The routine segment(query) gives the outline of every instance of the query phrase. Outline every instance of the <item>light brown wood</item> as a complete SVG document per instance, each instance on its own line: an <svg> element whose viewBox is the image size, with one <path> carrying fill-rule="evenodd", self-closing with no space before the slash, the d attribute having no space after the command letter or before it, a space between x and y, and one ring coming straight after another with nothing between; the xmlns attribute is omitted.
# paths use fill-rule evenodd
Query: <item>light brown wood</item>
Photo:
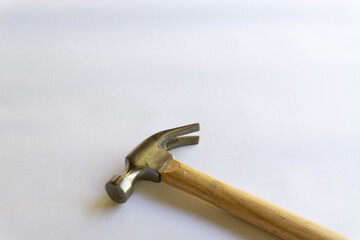
<svg viewBox="0 0 360 240"><path fill-rule="evenodd" d="M197 197L217 206L222 209L248 222L285 240L349 240L349 239L333 231L277 206L243 191L229 185L211 177L180 162L173 158L164 168L161 172L161 181L181 190Z"/></svg>

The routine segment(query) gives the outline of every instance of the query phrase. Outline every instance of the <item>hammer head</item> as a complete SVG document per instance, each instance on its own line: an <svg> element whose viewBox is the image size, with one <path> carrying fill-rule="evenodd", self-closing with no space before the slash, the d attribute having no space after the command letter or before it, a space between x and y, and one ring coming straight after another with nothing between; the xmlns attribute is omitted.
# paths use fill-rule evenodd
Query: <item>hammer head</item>
<svg viewBox="0 0 360 240"><path fill-rule="evenodd" d="M169 150L183 146L197 144L199 140L199 136L187 136L181 137L179 136L198 131L199 131L199 124L197 123L176 128L165 130L157 133L147 138L128 154L125 160L126 164L126 169L125 173L119 175L115 175L111 180L107 182L105 187L110 198L116 202L123 203L130 197L133 191L135 183L140 180L148 180L156 182L160 182L160 172L173 157L168 151Z"/></svg>

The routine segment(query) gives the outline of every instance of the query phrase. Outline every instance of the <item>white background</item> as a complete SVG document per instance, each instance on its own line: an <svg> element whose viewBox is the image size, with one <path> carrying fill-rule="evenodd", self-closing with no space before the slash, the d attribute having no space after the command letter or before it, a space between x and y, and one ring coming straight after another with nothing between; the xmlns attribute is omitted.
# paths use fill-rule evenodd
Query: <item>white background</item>
<svg viewBox="0 0 360 240"><path fill-rule="evenodd" d="M106 195L104 185L112 176L123 171L125 155L143 139L160 130L196 122L201 123L200 144L172 151L177 159L208 174L310 219L354 239L360 239L360 162L360 6L357 1L89 1L3 1L0 5L0 237L5 240L92 239L225 239L268 240L277 238L245 223L204 202L161 183L139 182L130 201L123 205L113 204Z"/></svg>

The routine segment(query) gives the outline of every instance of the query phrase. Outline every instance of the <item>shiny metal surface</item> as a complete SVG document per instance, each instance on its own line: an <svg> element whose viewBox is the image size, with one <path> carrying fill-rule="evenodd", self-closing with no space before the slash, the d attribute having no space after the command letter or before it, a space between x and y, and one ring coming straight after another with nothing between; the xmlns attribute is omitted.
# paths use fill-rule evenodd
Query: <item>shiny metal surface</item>
<svg viewBox="0 0 360 240"><path fill-rule="evenodd" d="M107 192L111 199L117 202L122 203L126 202L131 195L133 191L135 183L140 180L147 180L156 182L160 182L160 176L159 171L174 157L167 151L182 146L198 144L199 140L199 136L187 136L179 137L182 135L188 134L199 130L199 123L193 124L166 130L154 134L143 141L128 154L125 160L127 167L125 173L118 175L116 175L106 183L105 187Z"/></svg>

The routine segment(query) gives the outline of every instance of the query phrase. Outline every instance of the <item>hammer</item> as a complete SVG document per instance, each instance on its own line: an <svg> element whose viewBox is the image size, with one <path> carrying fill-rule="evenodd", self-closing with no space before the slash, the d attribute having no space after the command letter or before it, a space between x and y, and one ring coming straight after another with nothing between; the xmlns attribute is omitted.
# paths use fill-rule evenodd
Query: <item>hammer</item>
<svg viewBox="0 0 360 240"><path fill-rule="evenodd" d="M333 231L277 206L211 177L180 162L174 159L173 155L167 151L182 146L198 144L199 140L199 136L181 136L194 132L199 131L199 124L196 123L159 132L147 138L128 154L125 160L126 164L126 170L124 174L114 176L111 180L107 182L105 188L110 198L116 202L123 203L132 195L135 183L140 180L147 180L155 182L164 182L169 185L206 201L232 214L241 219L285 240L342 240L349 239Z"/></svg>

